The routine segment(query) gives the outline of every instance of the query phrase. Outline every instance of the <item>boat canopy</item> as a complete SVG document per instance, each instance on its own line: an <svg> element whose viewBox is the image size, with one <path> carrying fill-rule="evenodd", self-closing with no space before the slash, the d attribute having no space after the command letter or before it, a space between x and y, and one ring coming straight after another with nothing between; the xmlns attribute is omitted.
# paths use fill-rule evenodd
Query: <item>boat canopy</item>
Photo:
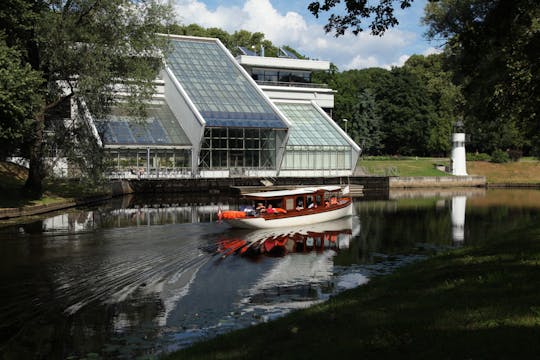
<svg viewBox="0 0 540 360"><path fill-rule="evenodd" d="M256 198L274 198L278 197L291 196L305 194L310 194L315 193L319 191L331 192L340 191L342 187L338 186L325 186L323 187L313 187L301 188L290 190L286 190L272 191L253 193L245 194L245 197Z"/></svg>

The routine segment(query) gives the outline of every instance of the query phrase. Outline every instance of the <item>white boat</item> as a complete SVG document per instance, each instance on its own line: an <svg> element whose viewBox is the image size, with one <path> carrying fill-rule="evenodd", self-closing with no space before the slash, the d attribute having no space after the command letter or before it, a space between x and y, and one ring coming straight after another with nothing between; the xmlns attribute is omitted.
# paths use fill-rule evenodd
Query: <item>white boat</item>
<svg viewBox="0 0 540 360"><path fill-rule="evenodd" d="M350 197L345 198L340 186L325 186L323 187L312 187L289 190L271 191L246 194L246 198L252 200L254 206L243 211L219 211L217 216L235 228L258 229L297 226L329 221L352 215L352 201Z"/></svg>

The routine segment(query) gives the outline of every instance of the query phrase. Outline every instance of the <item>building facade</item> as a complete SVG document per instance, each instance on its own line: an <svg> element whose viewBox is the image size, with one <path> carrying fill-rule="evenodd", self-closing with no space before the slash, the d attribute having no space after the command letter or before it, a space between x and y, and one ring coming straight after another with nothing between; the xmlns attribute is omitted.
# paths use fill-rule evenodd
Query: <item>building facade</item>
<svg viewBox="0 0 540 360"><path fill-rule="evenodd" d="M164 62L164 68L157 82L158 90L154 100L149 106L148 117L142 120L123 115L118 110L106 119L91 119L90 122L108 154L112 177L154 177L158 178L193 177L211 178L244 176L261 177L296 176L349 176L354 170L361 149L328 115L333 107L333 90L311 83L311 72L315 70L328 70L329 62L283 58L269 58L253 55L241 55L236 60L218 39L181 36L171 36L171 50Z"/></svg>

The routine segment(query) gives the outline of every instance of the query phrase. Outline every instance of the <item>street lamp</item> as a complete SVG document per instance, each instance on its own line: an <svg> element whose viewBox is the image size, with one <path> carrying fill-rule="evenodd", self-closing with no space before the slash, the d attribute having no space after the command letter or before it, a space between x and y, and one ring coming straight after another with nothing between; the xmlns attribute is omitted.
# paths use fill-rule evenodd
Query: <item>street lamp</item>
<svg viewBox="0 0 540 360"><path fill-rule="evenodd" d="M341 120L343 121L345 125L344 124L345 128L345 132L347 133L347 127L348 119L345 118Z"/></svg>

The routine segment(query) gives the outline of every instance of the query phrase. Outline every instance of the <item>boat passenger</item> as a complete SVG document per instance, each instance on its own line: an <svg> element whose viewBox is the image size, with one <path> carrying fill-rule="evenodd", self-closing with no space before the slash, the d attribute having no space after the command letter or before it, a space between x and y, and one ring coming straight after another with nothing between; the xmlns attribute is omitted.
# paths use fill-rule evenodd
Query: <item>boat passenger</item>
<svg viewBox="0 0 540 360"><path fill-rule="evenodd" d="M299 201L297 207L296 206L296 211L299 211L304 209L303 204L303 202L301 201Z"/></svg>
<svg viewBox="0 0 540 360"><path fill-rule="evenodd" d="M274 207L273 209L272 204L269 204L267 209L266 210L267 213L270 214L274 214L275 212Z"/></svg>
<svg viewBox="0 0 540 360"><path fill-rule="evenodd" d="M255 209L257 212L262 213L266 212L266 208L265 207L262 203L258 203L256 208Z"/></svg>
<svg viewBox="0 0 540 360"><path fill-rule="evenodd" d="M251 216L255 216L255 211L252 206L246 206L244 209L244 213L245 211L246 215Z"/></svg>

